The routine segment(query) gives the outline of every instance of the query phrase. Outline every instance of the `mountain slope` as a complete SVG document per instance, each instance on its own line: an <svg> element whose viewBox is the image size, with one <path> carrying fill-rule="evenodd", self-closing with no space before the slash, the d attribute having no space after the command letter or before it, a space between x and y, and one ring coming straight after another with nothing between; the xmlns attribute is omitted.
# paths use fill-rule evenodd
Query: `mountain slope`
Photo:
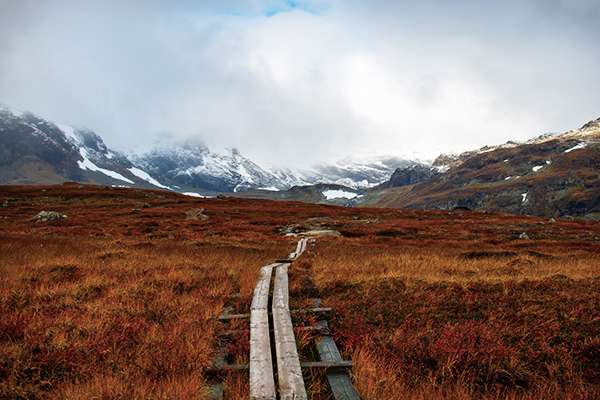
<svg viewBox="0 0 600 400"><path fill-rule="evenodd" d="M569 215L576 216L600 212L600 119L590 122L579 129L560 135L545 135L524 143L509 142L505 145L485 148L450 159L451 164L446 171L436 174L423 182L408 186L396 187L392 184L368 192L358 204L366 206L418 208L425 209L451 209L458 206L473 209L553 217ZM445 166L439 161L435 164L443 171Z"/></svg>
<svg viewBox="0 0 600 400"><path fill-rule="evenodd" d="M287 190L279 191L249 190L234 194L233 197L253 198L257 198L274 200L297 201L318 204L325 204L343 206L355 206L357 201L361 196L360 191L355 189L340 185L332 184L317 184L315 185L295 186Z"/></svg>
<svg viewBox="0 0 600 400"><path fill-rule="evenodd" d="M57 126L30 113L22 113L6 108L0 108L0 174L3 184L41 184L58 183L67 180L83 182L89 182L89 179L77 164L78 158L77 149Z"/></svg>
<svg viewBox="0 0 600 400"><path fill-rule="evenodd" d="M265 170L250 160L244 157L235 149L228 149L224 152L217 152L209 150L207 146L199 141L189 140L185 142L156 147L149 153L133 158L138 164L155 173L191 187L224 192L237 192L248 189L270 189L274 191L305 183L289 171L282 169L270 171Z"/></svg>
<svg viewBox="0 0 600 400"><path fill-rule="evenodd" d="M28 112L22 112L6 107L0 107L0 183L16 185L31 184L52 184L73 181L82 183L147 188L171 189L170 185L175 184L160 177L151 175L119 153L108 149L101 138L89 129L57 125L47 120Z"/></svg>

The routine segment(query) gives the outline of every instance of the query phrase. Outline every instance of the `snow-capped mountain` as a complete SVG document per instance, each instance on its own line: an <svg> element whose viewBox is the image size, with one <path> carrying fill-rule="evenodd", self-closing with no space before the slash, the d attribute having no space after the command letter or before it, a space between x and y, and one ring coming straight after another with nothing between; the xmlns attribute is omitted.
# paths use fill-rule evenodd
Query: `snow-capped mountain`
<svg viewBox="0 0 600 400"><path fill-rule="evenodd" d="M242 155L235 148L218 151L211 150L202 142L189 140L184 142L158 146L148 153L133 157L134 161L147 169L174 181L194 187L217 191L236 192L251 189L276 190L286 190L296 186L314 185L322 183L342 185L355 189L361 189L374 186L387 180L397 168L423 164L422 161L393 156L369 157L349 157L332 164L321 164L308 169L294 171L278 167L262 167Z"/></svg>
<svg viewBox="0 0 600 400"><path fill-rule="evenodd" d="M96 184L150 188L172 189L164 178L152 175L133 163L126 157L120 153L110 150L99 136L89 129L61 126L28 112L23 112L4 106L0 106L0 184L51 184L72 181Z"/></svg>
<svg viewBox="0 0 600 400"><path fill-rule="evenodd" d="M229 192L237 192L252 188L253 189L280 190L305 183L290 171L283 169L277 169L267 170L241 155L235 148L219 152L210 150L203 142L196 140L189 140L184 142L158 146L148 153L133 157L134 161L148 170L177 182L193 187L216 191Z"/></svg>
<svg viewBox="0 0 600 400"><path fill-rule="evenodd" d="M355 189L362 189L372 187L387 181L396 169L409 167L409 166L426 164L426 162L415 158L392 156L386 156L348 157L329 165L323 164L314 166L312 170L300 172L302 179L311 184L326 183L342 185Z"/></svg>
<svg viewBox="0 0 600 400"><path fill-rule="evenodd" d="M128 156L107 148L101 137L89 129L59 125L28 112L22 112L0 105L0 165L2 169L0 184L32 184L59 183L69 179L77 182L165 189L183 192L191 191L228 192L232 193L252 189L276 191L289 189L293 187L320 184L338 184L357 190L375 186L387 180L397 168L423 164L419 160L396 156L345 158L335 163L317 165L309 169L294 171L280 167L260 165L245 157L236 148L215 151L196 139L175 143L163 143L145 154Z"/></svg>

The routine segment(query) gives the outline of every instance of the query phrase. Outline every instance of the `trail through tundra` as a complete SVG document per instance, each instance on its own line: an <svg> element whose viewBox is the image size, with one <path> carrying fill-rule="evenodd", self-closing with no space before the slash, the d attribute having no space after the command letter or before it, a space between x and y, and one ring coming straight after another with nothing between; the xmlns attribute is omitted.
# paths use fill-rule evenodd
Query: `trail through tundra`
<svg viewBox="0 0 600 400"><path fill-rule="evenodd" d="M293 399L307 399L307 394L302 374L302 366L299 359L289 305L288 264L298 259L306 249L307 239L303 238L298 242L295 253L289 254L288 258L262 268L255 290L251 307L250 324L250 396L252 400L277 399L276 386L279 390L279 398L284 400ZM346 372L331 372L328 376L334 399L360 399ZM339 367L341 358L332 339L328 338L317 344L323 363L307 363L306 368L330 368ZM272 318L269 320L268 303L273 269L275 269L274 285L272 299ZM276 363L272 361L271 348L275 349ZM269 326L273 326L274 336L270 336ZM320 321L319 326L326 328L326 321ZM275 340L272 347L271 339ZM275 380L277 376L277 386Z"/></svg>

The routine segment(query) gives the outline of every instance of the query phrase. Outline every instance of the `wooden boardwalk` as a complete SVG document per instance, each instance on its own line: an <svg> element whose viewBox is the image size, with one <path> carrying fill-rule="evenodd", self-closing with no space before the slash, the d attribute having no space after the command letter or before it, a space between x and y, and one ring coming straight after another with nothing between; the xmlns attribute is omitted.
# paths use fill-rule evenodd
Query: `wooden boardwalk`
<svg viewBox="0 0 600 400"><path fill-rule="evenodd" d="M254 292L250 313L250 361L248 366L228 366L236 370L248 367L250 379L250 399L255 400L306 400L307 396L301 368L316 368L326 370L334 400L360 400L346 369L351 368L352 362L343 361L331 336L324 335L317 345L321 361L317 362L300 363L296 345L289 304L288 266L290 262L297 260L306 249L307 239L303 238L298 242L295 252L289 254L288 258L262 268ZM328 332L327 322L322 319L314 330ZM248 316L243 314L232 316L228 315L222 316L221 321L234 317L241 318ZM269 297L272 279L273 283L272 305L269 311ZM220 386L220 395L210 396L211 400L222 398L222 386ZM328 308L315 308L314 312L328 312ZM270 334L272 326L273 335Z"/></svg>

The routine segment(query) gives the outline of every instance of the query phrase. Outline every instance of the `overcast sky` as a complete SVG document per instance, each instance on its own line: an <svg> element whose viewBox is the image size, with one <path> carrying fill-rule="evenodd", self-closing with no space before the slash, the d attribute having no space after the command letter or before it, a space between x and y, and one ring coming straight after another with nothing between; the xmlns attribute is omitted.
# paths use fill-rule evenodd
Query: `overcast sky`
<svg viewBox="0 0 600 400"><path fill-rule="evenodd" d="M471 0L458 1L326 0L305 1L251 0L247 1L141 0L0 0L0 103L39 114L61 124L84 125L96 131L111 148L126 149L145 147L160 139L202 138L209 146L235 146L246 156L269 160L276 164L334 160L351 154L390 153L394 151L470 149L514 139L526 139L548 132L565 132L600 116L600 2L596 0Z"/></svg>

